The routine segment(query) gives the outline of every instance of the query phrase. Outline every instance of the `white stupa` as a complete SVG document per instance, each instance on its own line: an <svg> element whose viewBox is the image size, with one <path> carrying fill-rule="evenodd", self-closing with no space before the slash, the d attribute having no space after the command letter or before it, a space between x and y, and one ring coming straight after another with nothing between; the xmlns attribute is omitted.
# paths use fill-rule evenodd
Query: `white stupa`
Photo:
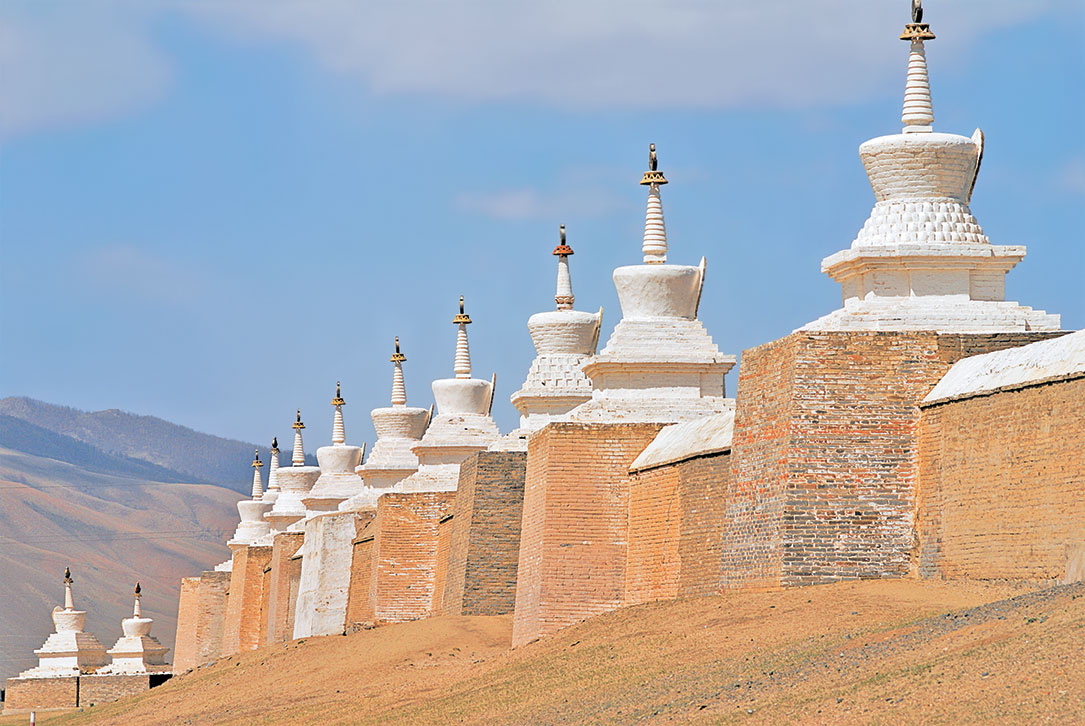
<svg viewBox="0 0 1085 726"><path fill-rule="evenodd" d="M438 412L413 450L419 461L419 470L394 486L394 491L453 491L458 487L459 464L474 452L485 449L499 437L499 430L490 415L493 399L496 376L490 381L471 378L471 364L466 327L472 321L464 311L464 302L461 296L459 312L452 321L458 328L453 378L436 380L431 384Z"/></svg>
<svg viewBox="0 0 1085 726"><path fill-rule="evenodd" d="M602 319L602 308L595 314L574 310L575 297L573 293L568 258L575 252L566 242L565 225L560 225L560 242L552 254L558 257L557 281L555 299L557 310L533 314L526 323L537 354L520 389L511 395L511 401L521 414L519 428L496 441L490 449L526 449L526 440L529 433L544 426L556 417L562 416L592 397L592 383L582 370L584 364L596 351Z"/></svg>
<svg viewBox="0 0 1085 726"><path fill-rule="evenodd" d="M254 455L253 468L253 481L250 499L244 499L238 502L237 506L240 514L240 521L232 538L227 542L228 546L246 546L252 544L270 531L270 525L264 518L265 514L273 508L273 502L264 499L260 469L263 465L257 450Z"/></svg>
<svg viewBox="0 0 1085 726"><path fill-rule="evenodd" d="M395 340L395 351L390 360L393 364L393 379L391 397L391 406L372 409L371 416L377 435L377 440L365 464L355 469L365 483L363 491L340 504L340 511L357 511L375 507L379 495L418 470L418 458L412 450L421 440L429 423L432 410L407 406L407 396L402 365L407 359L400 349L400 344L398 336Z"/></svg>
<svg viewBox="0 0 1085 726"><path fill-rule="evenodd" d="M858 149L877 201L869 218L850 247L822 260L822 271L842 285L843 307L803 327L807 330L934 330L948 332L1003 332L1060 329L1060 317L1005 301L1005 275L1027 254L1024 245L992 246L968 207L984 153L984 136L978 128L971 138L932 131L934 117L923 41L935 39L928 23L922 23L922 9L918 2L913 5L913 22L906 25L901 39L911 41L902 119L903 133L870 139Z"/></svg>
<svg viewBox="0 0 1085 726"><path fill-rule="evenodd" d="M363 491L364 485L362 478L355 471L362 461L364 447L347 446L342 408L346 403L341 394L340 384L337 382L335 397L331 401L334 411L332 438L332 445L319 448L316 453L321 473L311 491L302 500L310 516L325 512L337 511L342 502Z"/></svg>
<svg viewBox="0 0 1085 726"><path fill-rule="evenodd" d="M301 432L305 428L298 409L296 420L292 425L295 433L291 467L279 467L277 474L280 492L271 510L264 515L270 526L270 535L260 540L262 544L273 535L290 529L297 530L294 525L306 517L306 508L302 500L313 487L321 472L319 467L306 466L302 436Z"/></svg>
<svg viewBox="0 0 1085 726"><path fill-rule="evenodd" d="M269 463L269 474L268 485L262 496L264 501L274 504L278 497L280 490L278 479L278 472L280 465L279 461L280 451L277 445L277 437L274 437L270 448Z"/></svg>
<svg viewBox="0 0 1085 726"><path fill-rule="evenodd" d="M55 607L52 612L55 633L49 635L42 647L33 652L39 657L39 665L19 674L19 678L58 677L92 673L106 664L108 660L105 649L94 635L83 630L86 619L86 611L75 610L72 592L73 579L67 567L64 574L65 595L63 608Z"/></svg>
<svg viewBox="0 0 1085 726"><path fill-rule="evenodd" d="M724 375L736 364L735 356L721 354L697 317L706 268L704 257L699 266L666 265L668 246L659 187L668 182L658 167L654 143L650 146L649 169L639 182L649 188L644 236L642 242L643 264L616 268L613 275L623 315L603 350L587 360L582 369L592 382L592 398L569 413L570 420L589 422L648 422L675 423L734 409L734 400L725 398Z"/></svg>
<svg viewBox="0 0 1085 726"><path fill-rule="evenodd" d="M168 673L172 667L165 662L165 655L169 650L150 634L153 620L142 615L141 606L141 588L137 582L134 592L133 617L122 620L122 635L108 652L112 659L112 663L97 672L107 674L139 675L153 673Z"/></svg>

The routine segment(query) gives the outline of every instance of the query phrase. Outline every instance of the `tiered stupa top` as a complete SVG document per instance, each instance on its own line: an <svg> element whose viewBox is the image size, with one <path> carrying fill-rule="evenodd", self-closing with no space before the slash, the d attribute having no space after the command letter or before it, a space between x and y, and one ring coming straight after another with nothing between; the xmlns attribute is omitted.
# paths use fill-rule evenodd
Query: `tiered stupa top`
<svg viewBox="0 0 1085 726"><path fill-rule="evenodd" d="M332 445L319 448L316 453L321 473L313 488L303 500L310 516L320 512L336 511L342 502L359 493L364 489L363 479L354 471L361 463L365 447L347 446L342 409L346 402L341 393L340 385L337 381L335 397L331 401L334 410L332 440Z"/></svg>
<svg viewBox="0 0 1085 726"><path fill-rule="evenodd" d="M464 310L464 302L461 296L459 312L452 321L458 327L453 379L437 379L431 384L438 411L422 438L412 449L419 461L419 470L395 485L394 491L454 491L458 486L459 463L475 452L485 449L499 437L499 430L490 415L493 399L496 376L489 381L471 378L471 364L466 326L472 322Z"/></svg>
<svg viewBox="0 0 1085 726"><path fill-rule="evenodd" d="M86 620L86 611L75 610L72 589L73 580L68 567L64 573L64 607L54 607L52 614L55 632L49 635L42 647L33 652L39 657L39 665L19 674L19 678L51 677L68 676L94 672L108 662L105 649L94 635L83 630Z"/></svg>
<svg viewBox="0 0 1085 726"><path fill-rule="evenodd" d="M122 635L108 652L112 659L112 663L99 671L101 673L134 675L169 672L171 666L165 663L165 655L169 649L163 646L157 639L150 635L153 619L142 616L141 603L141 587L137 581L134 591L133 617L122 620Z"/></svg>
<svg viewBox="0 0 1085 726"><path fill-rule="evenodd" d="M313 487L321 472L319 467L305 466L305 456L301 430L305 428L298 409L296 419L292 426L295 432L292 460L292 466L279 468L277 473L280 493L271 510L264 515L270 526L271 532L260 540L260 544L270 544L270 540L273 535L288 529L299 530L295 524L306 517L306 509L302 500Z"/></svg>
<svg viewBox="0 0 1085 726"><path fill-rule="evenodd" d="M429 423L431 410L407 406L407 398L402 365L406 360L397 337L395 341L395 351L390 359L393 364L393 379L391 397L391 406L373 409L371 415L377 439L372 452L364 465L355 469L364 481L365 487L362 492L341 503L339 508L343 511L353 511L375 507L380 494L418 470L418 457L411 451L421 440Z"/></svg>
<svg viewBox="0 0 1085 726"><path fill-rule="evenodd" d="M269 476L267 489L263 492L262 499L267 502L274 504L279 494L280 490L278 481L279 459L280 451L277 445L277 437L274 437L270 448Z"/></svg>
<svg viewBox="0 0 1085 726"><path fill-rule="evenodd" d="M572 288L568 257L575 253L566 240L565 225L560 225L560 242L552 254L558 257L557 281L555 299L557 310L532 314L527 324L537 354L520 389L511 396L511 401L521 414L520 427L497 442L490 448L519 449L526 447L526 438L529 433L546 425L552 418L563 415L591 398L592 389L591 382L581 369L586 360L596 352L602 317L602 308L595 314L574 310L575 297Z"/></svg>
<svg viewBox="0 0 1085 726"><path fill-rule="evenodd" d="M239 501L237 505L240 516L240 521L234 534L227 544L231 546L245 546L250 545L270 531L270 526L264 518L265 514L272 509L274 503L264 498L260 469L263 465L257 450L252 463L253 471L253 480L251 498Z"/></svg>
<svg viewBox="0 0 1085 726"><path fill-rule="evenodd" d="M903 133L871 139L860 146L859 152L877 201L869 218L850 247L822 260L822 271L841 284L844 307L803 327L808 330L935 330L949 332L1000 332L1060 329L1060 317L1005 301L1005 276L1026 254L1025 246L993 246L968 208L984 151L984 136L978 128L971 138L932 131L934 117L923 41L935 39L928 23L922 23L922 9L918 2L913 4L913 19L900 38L911 42L902 117Z"/></svg>
<svg viewBox="0 0 1085 726"><path fill-rule="evenodd" d="M697 317L706 266L704 257L698 267L666 264L668 247L659 187L668 182L659 170L654 144L650 146L649 166L640 183L650 188L642 247L644 264L616 268L613 276L623 315L603 350L584 363L583 370L593 383L592 398L568 414L575 421L674 423L733 409L734 400L725 398L724 377L737 361L734 356L721 354Z"/></svg>

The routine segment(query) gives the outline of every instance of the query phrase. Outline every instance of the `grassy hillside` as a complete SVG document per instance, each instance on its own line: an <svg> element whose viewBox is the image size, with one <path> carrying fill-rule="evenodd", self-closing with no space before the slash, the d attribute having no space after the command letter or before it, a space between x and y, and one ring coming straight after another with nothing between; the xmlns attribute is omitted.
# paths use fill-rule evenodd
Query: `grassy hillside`
<svg viewBox="0 0 1085 726"><path fill-rule="evenodd" d="M62 575L65 565L73 568L77 606L88 611L88 628L109 648L120 634L120 619L131 614L131 587L137 579L144 583L144 609L155 618L154 634L172 648L180 578L213 566L230 556L224 542L236 526L238 493L211 485L152 481L131 476L97 471L45 457L0 447L0 679L36 664L32 649L39 647L51 630L50 610L63 599ZM107 468L119 463L85 451L89 464ZM44 438L36 443L58 443Z"/></svg>
<svg viewBox="0 0 1085 726"><path fill-rule="evenodd" d="M251 485L251 462L254 448L259 448L265 461L268 457L267 442L262 446L205 434L155 417L136 415L114 409L94 412L88 412L22 397L0 398L0 414L91 446L109 455L146 462L170 472L164 480L217 484L245 494ZM7 438L11 435L0 429L0 446L42 456L38 451L28 449ZM62 453L54 453L48 457L79 464ZM316 464L315 458L310 456L310 463Z"/></svg>
<svg viewBox="0 0 1085 726"><path fill-rule="evenodd" d="M437 618L340 636L311 638L226 658L183 675L144 695L38 721L51 724L285 724L290 723L413 724L754 723L850 724L1085 723L1085 584L1029 592L982 584L903 581L875 581L654 603L625 609L583 623L544 640L510 651L510 617ZM27 723L12 716L0 724Z"/></svg>

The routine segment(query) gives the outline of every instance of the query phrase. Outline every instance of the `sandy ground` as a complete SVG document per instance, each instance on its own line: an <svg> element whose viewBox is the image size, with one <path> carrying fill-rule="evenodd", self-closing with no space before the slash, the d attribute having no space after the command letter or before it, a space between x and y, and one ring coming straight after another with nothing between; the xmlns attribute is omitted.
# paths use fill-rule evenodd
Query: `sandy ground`
<svg viewBox="0 0 1085 726"><path fill-rule="evenodd" d="M301 723L404 724L667 723L846 724L1085 723L1085 584L1032 591L990 584L878 581L662 602L624 609L583 623L543 641L510 651L510 617L437 618L340 636L312 638L227 658L184 675L142 696L69 714L39 716L38 724L270 724ZM0 718L0 724L28 723L25 716Z"/></svg>

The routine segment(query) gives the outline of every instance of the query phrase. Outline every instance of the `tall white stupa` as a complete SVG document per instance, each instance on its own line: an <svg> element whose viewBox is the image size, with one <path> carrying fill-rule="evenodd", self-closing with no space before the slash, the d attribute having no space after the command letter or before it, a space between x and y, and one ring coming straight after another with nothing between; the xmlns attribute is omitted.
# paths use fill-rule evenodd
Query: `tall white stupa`
<svg viewBox="0 0 1085 726"><path fill-rule="evenodd" d="M734 410L734 400L725 398L724 376L735 364L736 356L721 354L697 317L706 268L704 257L699 266L667 265L668 246L660 190L668 182L659 168L654 143L649 150L649 169L639 182L649 188L643 243L643 264L616 268L613 275L623 315L603 350L586 361L582 368L593 384L592 398L569 413L570 420L590 422L648 422L673 423Z"/></svg>
<svg viewBox="0 0 1085 726"><path fill-rule="evenodd" d="M97 672L105 674L139 675L153 673L168 673L172 667L165 662L165 655L169 650L150 634L153 620L142 615L141 604L142 593L140 585L137 581L134 591L133 617L122 620L122 635L108 652L112 659L111 663Z"/></svg>
<svg viewBox="0 0 1085 726"><path fill-rule="evenodd" d="M295 422L291 425L295 432L291 466L279 468L277 472L280 491L272 509L264 515L270 526L271 532L261 542L280 532L290 529L297 530L296 523L305 518L307 512L302 500L313 487L321 472L319 467L305 466L305 460L302 431L305 428L298 409Z"/></svg>
<svg viewBox="0 0 1085 726"><path fill-rule="evenodd" d="M104 647L93 634L84 631L87 611L75 610L72 589L73 580L68 567L64 574L64 607L54 607L52 614L55 632L49 635L43 646L33 652L39 657L39 665L19 674L20 678L56 677L93 673L109 661Z"/></svg>
<svg viewBox="0 0 1085 726"><path fill-rule="evenodd" d="M280 451L277 445L277 437L273 437L269 457L269 474L268 485L261 498L265 501L274 504L279 495L280 489L278 478L278 472L280 465L279 461Z"/></svg>
<svg viewBox="0 0 1085 726"><path fill-rule="evenodd" d="M984 152L984 136L979 129L970 137L932 131L934 119L924 42L935 38L928 23L922 23L922 6L915 2L912 19L900 37L910 44L901 133L870 139L858 148L877 202L851 247L823 259L822 270L842 286L843 307L803 327L807 330L933 330L945 332L1001 332L1059 330L1061 318L1005 300L1005 276L1026 254L1025 245L992 246L969 207Z"/></svg>
<svg viewBox="0 0 1085 726"><path fill-rule="evenodd" d="M375 507L380 494L417 471L419 466L418 458L412 450L421 440L430 421L432 410L408 406L403 367L406 357L401 351L399 338L395 337L395 351L389 361L393 363L393 377L390 406L372 409L371 416L377 439L366 463L356 469L363 479L365 486L362 492L341 503L339 507L341 511L356 511Z"/></svg>
<svg viewBox="0 0 1085 726"><path fill-rule="evenodd" d="M438 411L422 438L412 449L419 462L418 471L396 484L394 491L455 491L458 485L459 464L474 452L485 449L499 437L499 431L490 414L492 406L496 376L489 381L471 378L471 363L466 326L472 322L464 310L464 300L461 295L459 312L452 321L457 327L457 342L454 363L455 378L434 380L431 386Z"/></svg>
<svg viewBox="0 0 1085 726"><path fill-rule="evenodd" d="M527 325L537 354L520 389L511 395L511 402L521 414L519 428L503 437L489 448L516 449L526 448L526 440L531 431L541 428L555 418L565 414L592 397L592 383L582 370L584 363L596 352L602 319L602 308L596 313L576 311L568 258L575 253L567 243L565 225L560 225L559 243L552 253L558 258L555 301L557 310L537 313L529 318Z"/></svg>
<svg viewBox="0 0 1085 726"><path fill-rule="evenodd" d="M240 521L232 538L227 542L228 546L246 546L252 544L270 531L270 525L264 518L265 514L273 508L273 502L264 499L260 469L263 465L257 450L254 455L253 468L253 481L250 499L244 499L238 502L237 506L240 514Z"/></svg>
<svg viewBox="0 0 1085 726"><path fill-rule="evenodd" d="M342 502L363 491L364 487L362 479L355 470L361 463L365 447L347 446L342 409L346 402L342 396L339 382L337 382L335 396L331 402L334 410L332 440L332 445L319 448L316 453L321 473L312 489L303 500L310 516L324 512L337 511Z"/></svg>

